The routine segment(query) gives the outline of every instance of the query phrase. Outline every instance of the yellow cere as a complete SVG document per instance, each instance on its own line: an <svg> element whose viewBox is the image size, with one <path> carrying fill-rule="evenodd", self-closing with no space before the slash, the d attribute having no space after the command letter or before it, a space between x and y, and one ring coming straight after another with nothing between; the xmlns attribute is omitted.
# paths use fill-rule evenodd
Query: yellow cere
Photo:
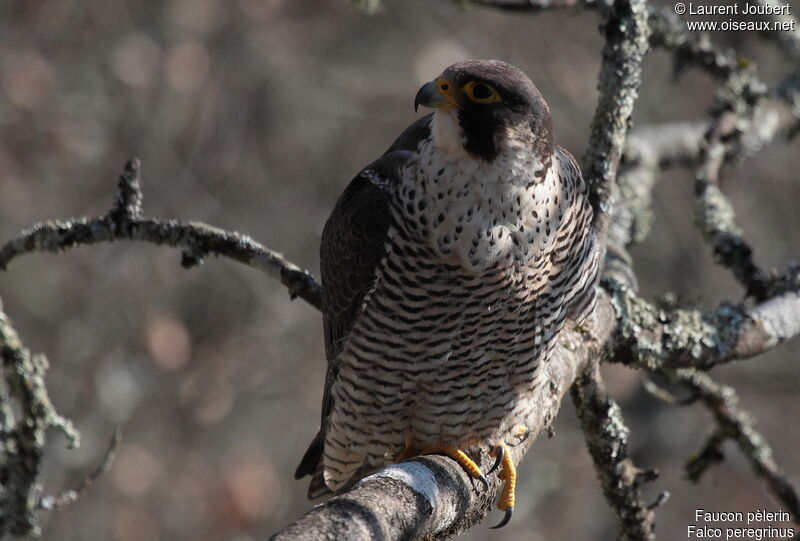
<svg viewBox="0 0 800 541"><path fill-rule="evenodd" d="M445 77L440 76L435 79L436 88L445 99L449 106L457 107L460 105L458 92L456 87Z"/></svg>

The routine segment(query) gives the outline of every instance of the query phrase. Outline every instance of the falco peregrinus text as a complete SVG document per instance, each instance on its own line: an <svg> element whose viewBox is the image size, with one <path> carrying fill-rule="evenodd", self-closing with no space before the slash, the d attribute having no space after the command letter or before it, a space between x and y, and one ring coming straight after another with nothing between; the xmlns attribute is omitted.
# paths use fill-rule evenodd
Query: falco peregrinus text
<svg viewBox="0 0 800 541"><path fill-rule="evenodd" d="M419 90L415 104L436 109L410 126L383 155L354 178L339 199L324 229L321 247L324 326L328 364L320 430L297 469L296 476L312 475L310 498L338 492L379 467L420 454L443 453L459 461L472 476L485 482L484 476L467 454L480 447L493 450L506 483L498 507L506 511L505 524L513 510L515 469L503 447L525 432L525 420L535 413L530 394L542 381L541 365L547 361L566 317L579 321L593 309L599 256L586 185L571 154L555 144L549 107L526 74L505 62L482 60L456 63Z"/></svg>

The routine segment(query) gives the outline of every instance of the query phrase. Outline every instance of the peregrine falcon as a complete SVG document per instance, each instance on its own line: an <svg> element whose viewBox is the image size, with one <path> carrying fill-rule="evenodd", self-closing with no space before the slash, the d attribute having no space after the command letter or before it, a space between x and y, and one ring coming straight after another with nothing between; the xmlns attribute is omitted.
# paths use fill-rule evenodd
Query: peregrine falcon
<svg viewBox="0 0 800 541"><path fill-rule="evenodd" d="M549 107L530 79L520 69L496 59L458 62L419 89L414 102L435 111L409 126L382 156L359 173L343 192L325 226L321 243L324 331L328 364L320 429L297 469L296 478L312 475L309 497L313 499L342 491L379 467L423 454L442 453L457 460L472 477L486 484L485 476L470 456L482 448L490 450L505 484L497 507L505 512L504 525L513 511L516 472L505 446L524 436L526 420L536 413L531 394L543 381L542 365L548 361L566 317L578 322L593 310L600 255L587 188L574 157L555 143Z"/></svg>

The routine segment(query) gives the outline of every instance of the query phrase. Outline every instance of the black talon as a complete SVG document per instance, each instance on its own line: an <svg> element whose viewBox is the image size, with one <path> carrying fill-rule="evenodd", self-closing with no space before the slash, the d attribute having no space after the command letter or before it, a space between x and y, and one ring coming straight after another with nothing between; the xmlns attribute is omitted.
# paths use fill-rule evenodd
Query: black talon
<svg viewBox="0 0 800 541"><path fill-rule="evenodd" d="M480 481L483 486L484 490L488 490L489 486L488 482L486 478L482 473L480 476L476 478L479 482Z"/></svg>
<svg viewBox="0 0 800 541"><path fill-rule="evenodd" d="M495 526L494 526L489 529L499 529L507 525L511 518L513 513L513 507L508 507L505 511L505 515L501 522Z"/></svg>
<svg viewBox="0 0 800 541"><path fill-rule="evenodd" d="M502 445L498 445L493 448L491 452L496 454L496 459L494 464L491 468L486 475L491 474L499 468L503 460L505 451L504 447Z"/></svg>

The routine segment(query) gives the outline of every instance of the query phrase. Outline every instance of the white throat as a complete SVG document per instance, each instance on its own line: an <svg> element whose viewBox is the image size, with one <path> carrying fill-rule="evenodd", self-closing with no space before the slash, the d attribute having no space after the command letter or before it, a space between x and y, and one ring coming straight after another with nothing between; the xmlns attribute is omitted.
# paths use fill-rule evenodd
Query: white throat
<svg viewBox="0 0 800 541"><path fill-rule="evenodd" d="M465 139L462 133L456 110L451 108L446 109L437 109L434 113L432 120L432 130L433 140L436 147L453 156L461 158L467 154L464 148Z"/></svg>

